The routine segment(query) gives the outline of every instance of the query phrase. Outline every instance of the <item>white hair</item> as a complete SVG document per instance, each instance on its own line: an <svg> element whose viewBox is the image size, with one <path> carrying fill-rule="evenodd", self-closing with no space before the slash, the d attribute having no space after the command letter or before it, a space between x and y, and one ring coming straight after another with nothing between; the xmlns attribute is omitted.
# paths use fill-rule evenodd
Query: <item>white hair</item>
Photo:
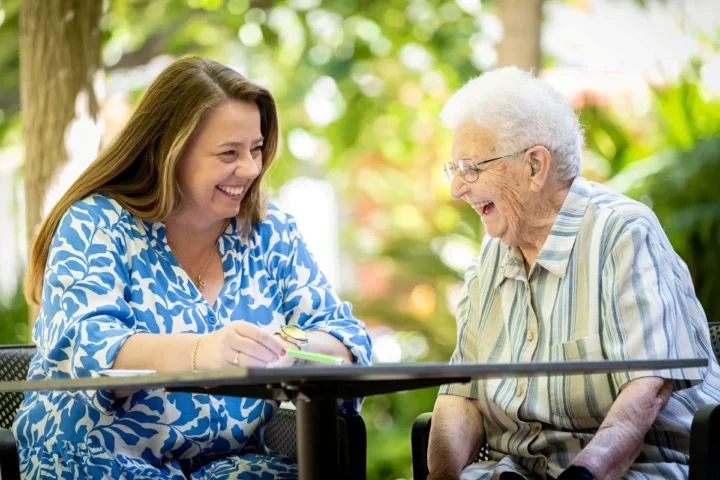
<svg viewBox="0 0 720 480"><path fill-rule="evenodd" d="M577 116L569 102L556 90L546 82L517 67L504 67L483 74L469 81L447 101L440 115L441 121L447 128L455 129L470 119L482 128L491 128L497 132L497 155L505 155L521 151L536 145L545 146L553 156L557 177L561 180L572 179L580 174L584 138Z"/></svg>

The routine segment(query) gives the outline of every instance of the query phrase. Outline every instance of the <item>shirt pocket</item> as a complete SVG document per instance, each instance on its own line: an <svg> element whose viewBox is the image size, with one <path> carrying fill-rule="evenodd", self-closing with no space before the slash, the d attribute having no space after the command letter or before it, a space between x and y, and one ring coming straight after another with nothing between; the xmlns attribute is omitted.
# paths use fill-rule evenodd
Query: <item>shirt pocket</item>
<svg viewBox="0 0 720 480"><path fill-rule="evenodd" d="M599 427L613 402L611 382L608 374L594 374L588 375L555 376L547 378L550 401L550 412L561 426L574 429L590 429ZM552 359L556 361L604 361L599 334L586 337L551 346Z"/></svg>

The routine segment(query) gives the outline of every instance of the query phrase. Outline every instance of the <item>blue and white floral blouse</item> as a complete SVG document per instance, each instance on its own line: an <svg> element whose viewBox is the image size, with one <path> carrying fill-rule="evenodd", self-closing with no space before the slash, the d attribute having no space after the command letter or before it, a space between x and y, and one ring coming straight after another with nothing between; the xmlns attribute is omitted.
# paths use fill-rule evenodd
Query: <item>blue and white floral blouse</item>
<svg viewBox="0 0 720 480"><path fill-rule="evenodd" d="M292 218L271 205L265 220L251 229L249 236L243 240L234 220L217 242L226 281L214 307L209 305L171 254L162 223L150 223L133 216L108 196L97 194L75 203L62 218L54 237L48 257L41 310L32 335L38 349L27 376L32 380L86 377L110 368L123 342L134 333L210 333L233 321L248 321L274 332L286 323L330 333L348 346L357 364L371 363L371 344L363 324L352 316L350 305L338 299L307 249ZM148 390L117 401L110 391L54 392L28 393L12 427L18 443L22 478L129 478L161 478L266 479L295 478L298 470L289 462L269 455L241 453L251 448L262 452L261 427L277 409L277 402L262 400ZM349 401L342 406L345 413L358 412L360 401Z"/></svg>

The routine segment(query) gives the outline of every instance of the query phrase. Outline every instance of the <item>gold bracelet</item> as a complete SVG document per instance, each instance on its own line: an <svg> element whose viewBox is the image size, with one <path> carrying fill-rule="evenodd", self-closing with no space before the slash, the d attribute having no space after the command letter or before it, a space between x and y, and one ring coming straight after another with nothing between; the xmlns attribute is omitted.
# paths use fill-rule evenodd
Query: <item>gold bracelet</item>
<svg viewBox="0 0 720 480"><path fill-rule="evenodd" d="M193 345L191 356L191 370L194 371L196 370L196 356L197 350L199 343L202 338L202 335L199 335L197 339L195 341Z"/></svg>

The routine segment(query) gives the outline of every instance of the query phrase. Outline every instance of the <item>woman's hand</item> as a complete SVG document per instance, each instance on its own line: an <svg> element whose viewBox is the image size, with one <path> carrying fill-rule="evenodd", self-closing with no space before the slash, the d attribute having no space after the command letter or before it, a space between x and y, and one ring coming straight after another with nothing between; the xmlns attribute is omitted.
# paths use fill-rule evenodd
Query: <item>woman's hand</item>
<svg viewBox="0 0 720 480"><path fill-rule="evenodd" d="M202 336L197 347L195 361L196 369L202 370L228 368L232 366L255 367L263 368L285 356L285 345L278 337L252 324L241 321L234 321L221 329L209 334Z"/></svg>
<svg viewBox="0 0 720 480"><path fill-rule="evenodd" d="M295 366L299 360L295 357L287 354L280 357L277 361L269 363L267 366L269 368L287 368ZM285 340L277 334L272 335L282 343L286 349L298 349L297 345L291 343Z"/></svg>

